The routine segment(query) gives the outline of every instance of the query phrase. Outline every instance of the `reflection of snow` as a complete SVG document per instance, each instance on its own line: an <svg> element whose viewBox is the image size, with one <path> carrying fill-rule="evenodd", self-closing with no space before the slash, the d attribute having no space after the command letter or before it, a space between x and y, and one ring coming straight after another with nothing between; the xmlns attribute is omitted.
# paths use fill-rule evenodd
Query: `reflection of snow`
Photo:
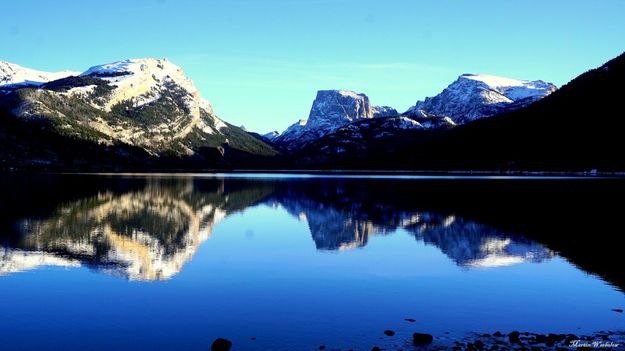
<svg viewBox="0 0 625 351"><path fill-rule="evenodd" d="M41 266L50 266L73 267L81 266L79 260L73 260L55 256L54 254L38 251L33 252L29 251L16 250L5 248L0 248L0 275L5 275L11 273L20 272L37 268Z"/></svg>
<svg viewBox="0 0 625 351"><path fill-rule="evenodd" d="M429 213L428 222L413 230L417 239L421 239L427 244L435 245L445 254L459 265L466 267L495 267L515 264L525 262L541 262L554 256L554 252L538 244L516 235L499 231L492 227L458 217L450 216L446 217Z"/></svg>
<svg viewBox="0 0 625 351"><path fill-rule="evenodd" d="M525 262L524 257L518 256L508 256L495 254L491 254L483 258L470 261L467 262L463 265L467 267L479 268L496 267L512 265Z"/></svg>
<svg viewBox="0 0 625 351"><path fill-rule="evenodd" d="M60 207L51 218L44 220L27 219L21 222L22 242L15 248L5 248L0 251L0 274L23 271L41 266L78 266L82 264L104 272L134 280L161 280L168 279L180 272L185 263L189 261L202 243L209 238L214 224L226 217L227 196L204 197L194 195L191 183L172 189L148 186L144 191L115 195L111 193L101 193L93 197L80 200Z"/></svg>
<svg viewBox="0 0 625 351"><path fill-rule="evenodd" d="M481 251L490 253L491 252L495 252L503 250L506 247L510 244L511 240L508 238L503 239L501 238L489 238L485 240L484 241L480 247Z"/></svg>

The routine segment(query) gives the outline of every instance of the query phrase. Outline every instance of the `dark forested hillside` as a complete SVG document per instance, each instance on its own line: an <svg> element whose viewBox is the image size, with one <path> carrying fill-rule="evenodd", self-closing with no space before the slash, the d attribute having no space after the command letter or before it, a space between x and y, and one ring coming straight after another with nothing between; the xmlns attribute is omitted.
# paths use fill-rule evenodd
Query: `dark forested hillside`
<svg viewBox="0 0 625 351"><path fill-rule="evenodd" d="M197 154L189 157L181 157L177 155L164 155L159 157L151 155L141 148L120 142L116 142L111 145L102 145L93 140L64 133L49 120L40 120L24 121L16 118L8 112L0 109L0 169L47 170L90 171L135 171L193 169L261 168L273 163L271 158L253 154L233 148L224 148L223 153L213 147L198 148ZM86 129L85 132L94 132Z"/></svg>

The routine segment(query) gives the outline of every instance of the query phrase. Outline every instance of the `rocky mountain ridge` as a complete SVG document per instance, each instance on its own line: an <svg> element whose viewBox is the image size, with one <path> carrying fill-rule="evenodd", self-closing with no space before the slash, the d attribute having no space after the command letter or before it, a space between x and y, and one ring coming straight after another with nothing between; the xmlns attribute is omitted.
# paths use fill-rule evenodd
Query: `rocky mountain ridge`
<svg viewBox="0 0 625 351"><path fill-rule="evenodd" d="M403 114L407 116L414 116L424 111L432 115L449 117L455 124L464 124L480 118L488 117L521 108L541 99L558 90L555 85L541 80L535 81L519 80L489 75L477 74L463 74L440 93L433 97L428 97L423 101L419 101Z"/></svg>
<svg viewBox="0 0 625 351"><path fill-rule="evenodd" d="M342 133L345 138L345 130L355 132L356 138L360 138L364 134L372 134L371 132L357 131L361 127L371 128L371 124L359 122L374 118L388 118L387 122L374 124L378 127L377 135L383 135L406 129L428 129L447 128L522 108L547 96L557 89L555 85L541 81L519 80L489 75L463 74L439 94L421 101L400 115L395 108L384 106L372 106L367 95L346 90L327 90L319 91L313 103L308 120L300 120L290 126L280 135L273 134L268 141L290 151L301 149L308 144L334 133Z"/></svg>
<svg viewBox="0 0 625 351"><path fill-rule="evenodd" d="M179 67L165 59L144 58L126 60L95 66L78 75L71 75L53 80L58 74L41 74L38 84L4 84L0 98L0 108L19 121L45 124L51 133L91 142L105 148L114 148L119 145L126 145L143 151L154 158L190 158L210 164L217 164L228 158L230 153L270 156L277 154L269 145L251 136L239 128L229 124L218 118L209 102L203 98L194 84ZM4 79L14 83L21 74Z"/></svg>
<svg viewBox="0 0 625 351"><path fill-rule="evenodd" d="M357 121L381 117L398 116L397 110L387 106L373 106L370 102L368 95L347 90L319 90L312 105L308 119L299 121L290 126L282 133L278 136L274 138L274 142L279 145L288 150L292 150L300 148L307 143L329 134L344 126Z"/></svg>

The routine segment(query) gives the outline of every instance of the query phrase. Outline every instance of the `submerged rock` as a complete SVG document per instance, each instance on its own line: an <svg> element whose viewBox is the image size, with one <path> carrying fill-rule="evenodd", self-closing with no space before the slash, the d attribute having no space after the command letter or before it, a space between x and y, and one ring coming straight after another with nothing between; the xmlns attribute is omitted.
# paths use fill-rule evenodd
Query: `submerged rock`
<svg viewBox="0 0 625 351"><path fill-rule="evenodd" d="M579 337L573 334L568 334L564 342L566 345L570 345L574 340L578 340L579 338Z"/></svg>
<svg viewBox="0 0 625 351"><path fill-rule="evenodd" d="M433 336L429 334L417 333L413 333L413 344L418 346L421 345L425 345L430 344L433 340Z"/></svg>
<svg viewBox="0 0 625 351"><path fill-rule="evenodd" d="M518 331L514 331L510 333L509 332L508 337L510 342L513 343L520 343L520 339L519 338L520 334Z"/></svg>
<svg viewBox="0 0 625 351"><path fill-rule="evenodd" d="M232 346L232 342L226 339L221 338L217 338L212 344L211 347L211 351L226 351L230 350Z"/></svg>
<svg viewBox="0 0 625 351"><path fill-rule="evenodd" d="M385 330L384 333L385 335L390 336L394 336L395 334L395 332L391 330Z"/></svg>

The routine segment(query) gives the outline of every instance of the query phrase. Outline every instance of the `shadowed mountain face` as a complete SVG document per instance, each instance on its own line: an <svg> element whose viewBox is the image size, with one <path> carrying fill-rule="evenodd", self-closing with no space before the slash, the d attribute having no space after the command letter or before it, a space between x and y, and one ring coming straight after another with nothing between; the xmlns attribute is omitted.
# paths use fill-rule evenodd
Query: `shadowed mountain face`
<svg viewBox="0 0 625 351"><path fill-rule="evenodd" d="M625 191L622 181L431 180L370 179L288 179L115 177L30 175L26 176L5 176L1 184L3 220L0 224L0 275L46 266L85 266L97 271L134 280L161 280L170 278L179 272L211 234L215 225L232 214L254 206L268 206L280 208L307 224L317 250L334 251L364 248L374 235L412 235L417 240L436 247L459 266L471 269L550 260L557 252L588 271L596 273L622 287L622 277L615 264L613 237L601 230L605 224L599 218L608 218L614 210L595 201L595 196L618 196ZM595 228L592 241L588 240L589 228ZM593 253L600 249L607 254L599 258Z"/></svg>

